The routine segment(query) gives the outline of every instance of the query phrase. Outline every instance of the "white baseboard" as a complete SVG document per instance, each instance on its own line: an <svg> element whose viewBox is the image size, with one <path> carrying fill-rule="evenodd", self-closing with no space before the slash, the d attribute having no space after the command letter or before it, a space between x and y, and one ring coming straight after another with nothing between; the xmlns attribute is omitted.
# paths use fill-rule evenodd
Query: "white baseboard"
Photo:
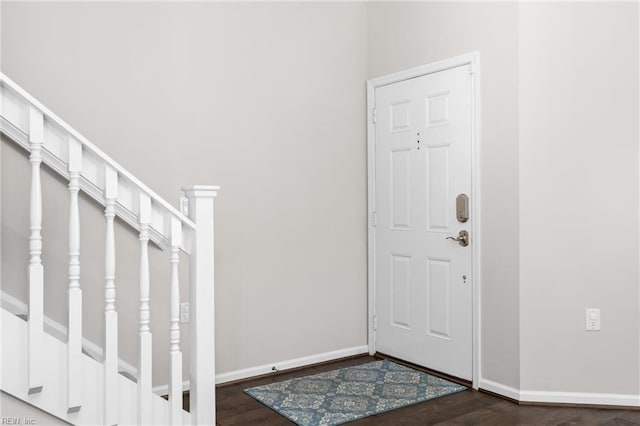
<svg viewBox="0 0 640 426"><path fill-rule="evenodd" d="M549 404L579 404L600 405L623 406L631 406L635 407L640 406L640 395L626 394L586 393L576 392L537 391L525 390L520 390L497 382L482 378L480 382L479 388L520 402L527 402Z"/></svg>
<svg viewBox="0 0 640 426"><path fill-rule="evenodd" d="M28 308L26 304L18 299L0 290L0 300L2 308L15 315L21 315L26 316L28 313ZM44 318L44 331L62 342L67 342L67 328L58 322L46 316ZM99 362L103 361L103 349L95 343L83 338L82 347L85 352L91 357ZM119 358L118 368L120 372L124 372L132 377L137 377L137 368Z"/></svg>
<svg viewBox="0 0 640 426"><path fill-rule="evenodd" d="M520 400L520 391L517 389L494 381L483 378L480 378L479 388L514 400Z"/></svg>
<svg viewBox="0 0 640 426"><path fill-rule="evenodd" d="M583 404L622 406L640 406L640 396L631 394L616 394L594 393L566 392L542 391L520 391L520 402L552 403Z"/></svg>
<svg viewBox="0 0 640 426"><path fill-rule="evenodd" d="M368 353L368 346L361 346L343 349L289 360L276 362L260 366L233 371L216 375L216 384L220 384L238 380L245 379L274 372L273 367L278 371L282 371L294 368L301 367L351 356ZM160 395L168 395L168 385L160 385L153 388L154 393ZM190 382L186 379L183 383L183 391L189 390Z"/></svg>
<svg viewBox="0 0 640 426"><path fill-rule="evenodd" d="M368 345L353 347L289 360L275 362L263 365L229 372L216 375L216 384L219 384L266 374L273 372L273 366L278 371L286 370L333 360L346 357L368 353Z"/></svg>

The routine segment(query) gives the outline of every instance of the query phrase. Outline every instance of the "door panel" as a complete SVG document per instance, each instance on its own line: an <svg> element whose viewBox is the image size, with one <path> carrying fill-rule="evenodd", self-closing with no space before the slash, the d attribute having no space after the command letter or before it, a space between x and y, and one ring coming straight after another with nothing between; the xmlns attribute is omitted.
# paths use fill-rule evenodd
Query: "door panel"
<svg viewBox="0 0 640 426"><path fill-rule="evenodd" d="M464 379L472 379L472 262L473 216L465 223L457 222L455 209L456 197L464 193L471 197L471 80L468 66L463 66L381 87L375 89L377 120L375 127L375 210L378 218L375 233L375 275L377 324L376 337L376 350ZM471 237L471 245L464 247L446 237L457 237L460 230L467 230Z"/></svg>
<svg viewBox="0 0 640 426"><path fill-rule="evenodd" d="M410 173L411 168L410 164L411 154L411 149L399 149L390 151L391 178L392 228L410 230L411 205L410 192L410 182L411 184Z"/></svg>
<svg viewBox="0 0 640 426"><path fill-rule="evenodd" d="M392 264L391 301L391 322L394 326L409 330L411 329L410 318L411 291L410 286L410 274L411 256L392 255Z"/></svg>

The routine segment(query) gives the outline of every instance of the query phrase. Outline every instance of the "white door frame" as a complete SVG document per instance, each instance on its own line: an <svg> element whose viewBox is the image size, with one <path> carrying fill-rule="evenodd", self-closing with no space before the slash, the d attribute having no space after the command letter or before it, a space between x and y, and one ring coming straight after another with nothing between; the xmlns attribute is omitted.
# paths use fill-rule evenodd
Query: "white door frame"
<svg viewBox="0 0 640 426"><path fill-rule="evenodd" d="M367 118L368 220L368 348L371 355L375 354L376 348L374 324L375 308L375 251L376 235L373 223L375 206L375 126L373 121L375 112L375 89L379 87L438 72L465 65L469 65L471 70L472 114L471 128L472 138L471 146L472 164L472 183L473 195L471 199L471 217L475 220L471 238L473 280L472 295L472 387L477 390L480 380L481 316L480 312L481 282L481 218L480 153L480 52L472 52L389 75L367 80Z"/></svg>

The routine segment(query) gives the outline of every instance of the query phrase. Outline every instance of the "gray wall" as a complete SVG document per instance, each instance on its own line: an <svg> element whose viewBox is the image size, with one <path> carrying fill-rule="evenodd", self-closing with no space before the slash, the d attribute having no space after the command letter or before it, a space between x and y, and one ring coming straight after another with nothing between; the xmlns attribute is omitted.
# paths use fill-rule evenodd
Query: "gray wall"
<svg viewBox="0 0 640 426"><path fill-rule="evenodd" d="M638 241L638 117L638 3L551 3L521 3L520 8L520 130L521 361L521 386L527 390L639 394ZM585 332L585 308L601 307L603 329L599 332Z"/></svg>
<svg viewBox="0 0 640 426"><path fill-rule="evenodd" d="M519 365L518 308L519 252L517 241L519 229L518 205L518 7L516 3L413 2L407 3L371 3L368 10L369 34L368 77L375 77L476 50L481 52L481 92L482 147L481 151L482 229L483 248L482 255L482 377L515 387L519 385Z"/></svg>
<svg viewBox="0 0 640 426"><path fill-rule="evenodd" d="M223 372L366 344L366 177L364 80L366 72L366 17L364 4L105 3L2 3L2 70L161 195L176 202L183 184L217 184L222 186L217 206L217 317L218 371ZM67 203L64 186L57 182L56 201L45 201L45 240L51 245L43 260L50 271L57 268L56 283L48 283L47 310L64 322ZM93 314L84 333L93 340L101 342L101 243L82 240L83 274L96 273L95 283L84 282L85 312ZM135 338L137 246L130 246L118 259L118 274L130 271L128 281L118 276L118 310L130 312L131 322L121 324ZM3 217L3 246L12 233L26 238L25 203L6 202L22 195L27 183L2 176ZM156 274L152 284L152 326L155 347L167 347L168 314L158 310L167 287ZM15 294L24 282L8 279L21 273L25 264L7 260L25 252L25 243L3 250L2 288ZM18 167L17 152L3 142L3 171ZM155 385L163 382L162 361L156 361ZM155 267L160 272L169 265L160 252ZM83 226L83 237L101 232L101 225L93 231ZM95 272L90 266L91 250L95 250ZM22 222L18 226L8 222L11 215ZM121 228L119 236L136 241ZM83 221L92 214L83 206ZM63 221L52 231L55 217ZM131 354L135 353L135 340L130 340Z"/></svg>

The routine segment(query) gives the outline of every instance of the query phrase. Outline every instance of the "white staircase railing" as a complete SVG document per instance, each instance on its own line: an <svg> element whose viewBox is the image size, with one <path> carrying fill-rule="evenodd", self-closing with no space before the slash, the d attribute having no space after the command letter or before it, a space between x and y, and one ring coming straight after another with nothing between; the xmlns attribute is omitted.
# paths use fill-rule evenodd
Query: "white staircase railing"
<svg viewBox="0 0 640 426"><path fill-rule="evenodd" d="M139 232L140 249L138 363L136 418L138 424L147 425L156 422L152 389L152 341L149 304L150 290L148 246L149 240L171 253L167 271L171 277L170 300L170 370L168 424L180 425L185 417L182 408L182 354L180 348L178 263L180 250L189 255L190 297L190 416L192 425L215 424L214 275L214 200L219 188L212 186L194 186L183 189L188 203L188 216L173 207L7 77L0 73L0 131L28 152L31 166L27 346L27 374L25 390L2 389L36 405L37 395L44 393L44 288L46 277L41 258L42 248L42 191L40 169L43 162L69 181L69 221L68 318L66 380L55 391L66 396L66 413L82 412L84 380L82 345L82 290L80 280L80 222L77 193L83 191L105 207L105 274L104 297L105 330L101 411L102 425L122 424L119 393L122 379L118 372L118 314L116 308L115 255L114 217L119 217Z"/></svg>

